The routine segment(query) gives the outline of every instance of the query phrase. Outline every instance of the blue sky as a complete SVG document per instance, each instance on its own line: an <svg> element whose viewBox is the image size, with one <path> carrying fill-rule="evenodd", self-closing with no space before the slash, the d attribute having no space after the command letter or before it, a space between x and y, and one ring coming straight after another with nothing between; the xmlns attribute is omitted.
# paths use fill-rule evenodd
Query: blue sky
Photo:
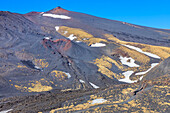
<svg viewBox="0 0 170 113"><path fill-rule="evenodd" d="M170 29L170 0L1 0L0 3L1 3L0 8L1 11L9 11L13 12L22 13L23 14L31 11L35 11L44 12L54 8L58 6L60 6L65 9L72 11L80 12L93 15L95 16L116 20L122 21L139 25L147 26L151 27L160 28Z"/></svg>

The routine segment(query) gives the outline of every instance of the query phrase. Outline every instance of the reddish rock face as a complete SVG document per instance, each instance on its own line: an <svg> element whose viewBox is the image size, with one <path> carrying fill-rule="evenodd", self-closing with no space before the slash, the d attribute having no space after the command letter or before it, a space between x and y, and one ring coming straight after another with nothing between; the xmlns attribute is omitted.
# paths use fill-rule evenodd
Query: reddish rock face
<svg viewBox="0 0 170 113"><path fill-rule="evenodd" d="M68 14L69 12L69 11L64 9L60 7L57 7L47 12L48 13L61 14Z"/></svg>
<svg viewBox="0 0 170 113"><path fill-rule="evenodd" d="M53 50L53 52L58 52L63 53L67 51L71 48L72 45L70 40L65 39L61 39L53 40L43 39L42 43L45 48L48 48Z"/></svg>
<svg viewBox="0 0 170 113"><path fill-rule="evenodd" d="M43 12L37 12L34 11L24 14L25 16L30 15L36 15L41 13Z"/></svg>
<svg viewBox="0 0 170 113"><path fill-rule="evenodd" d="M71 48L72 45L70 40L66 39L59 39L52 41L54 44L55 45L60 49L61 49L65 51L66 51Z"/></svg>

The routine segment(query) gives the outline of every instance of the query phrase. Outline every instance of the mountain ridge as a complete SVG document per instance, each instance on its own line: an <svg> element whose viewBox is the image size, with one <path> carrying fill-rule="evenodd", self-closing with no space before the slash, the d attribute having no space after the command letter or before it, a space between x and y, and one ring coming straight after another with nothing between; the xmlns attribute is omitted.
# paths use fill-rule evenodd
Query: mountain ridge
<svg viewBox="0 0 170 113"><path fill-rule="evenodd" d="M57 7L47 11L43 12L32 11L24 14L21 14L16 12L14 13L15 12L5 11L0 11L1 12L9 12L10 13L23 15L32 14L47 13L52 13L56 14L54 13L58 14L56 13L60 14L64 13L62 14L68 14L70 12L78 13L87 15L99 18L108 20L112 21L116 21L121 23L125 23L140 27L152 28L156 29L161 30L169 31L169 29L159 28L149 27L141 25L137 25L132 23L125 22L117 20L107 19L108 18L94 16L90 14L86 14L81 12L71 11L64 9L61 7L59 6ZM57 11L58 10L60 11Z"/></svg>

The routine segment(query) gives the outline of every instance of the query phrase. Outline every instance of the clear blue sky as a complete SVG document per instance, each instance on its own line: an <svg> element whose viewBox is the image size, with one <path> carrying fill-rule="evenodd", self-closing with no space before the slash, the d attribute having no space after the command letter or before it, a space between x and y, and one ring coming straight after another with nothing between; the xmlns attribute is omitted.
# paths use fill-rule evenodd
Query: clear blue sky
<svg viewBox="0 0 170 113"><path fill-rule="evenodd" d="M161 28L170 29L170 0L1 0L0 3L0 10L3 11L9 11L13 12L22 13L23 14L31 11L35 11L44 12L54 8L58 6L60 6L65 9L72 11L80 12L93 15L100 17L127 22L139 25Z"/></svg>

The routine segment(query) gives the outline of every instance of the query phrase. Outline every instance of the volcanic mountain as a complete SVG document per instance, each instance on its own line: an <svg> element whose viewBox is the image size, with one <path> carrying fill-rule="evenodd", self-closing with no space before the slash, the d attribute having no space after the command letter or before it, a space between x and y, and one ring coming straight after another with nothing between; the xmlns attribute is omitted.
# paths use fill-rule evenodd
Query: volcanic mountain
<svg viewBox="0 0 170 113"><path fill-rule="evenodd" d="M59 112L169 112L169 82L170 68L169 64L170 60L170 30L152 28L119 21L105 19L81 13L66 10L60 7L58 7L46 12L32 12L25 14L12 13L7 11L1 11L0 14L0 111L5 112L23 113L32 112L48 112L52 113Z"/></svg>

